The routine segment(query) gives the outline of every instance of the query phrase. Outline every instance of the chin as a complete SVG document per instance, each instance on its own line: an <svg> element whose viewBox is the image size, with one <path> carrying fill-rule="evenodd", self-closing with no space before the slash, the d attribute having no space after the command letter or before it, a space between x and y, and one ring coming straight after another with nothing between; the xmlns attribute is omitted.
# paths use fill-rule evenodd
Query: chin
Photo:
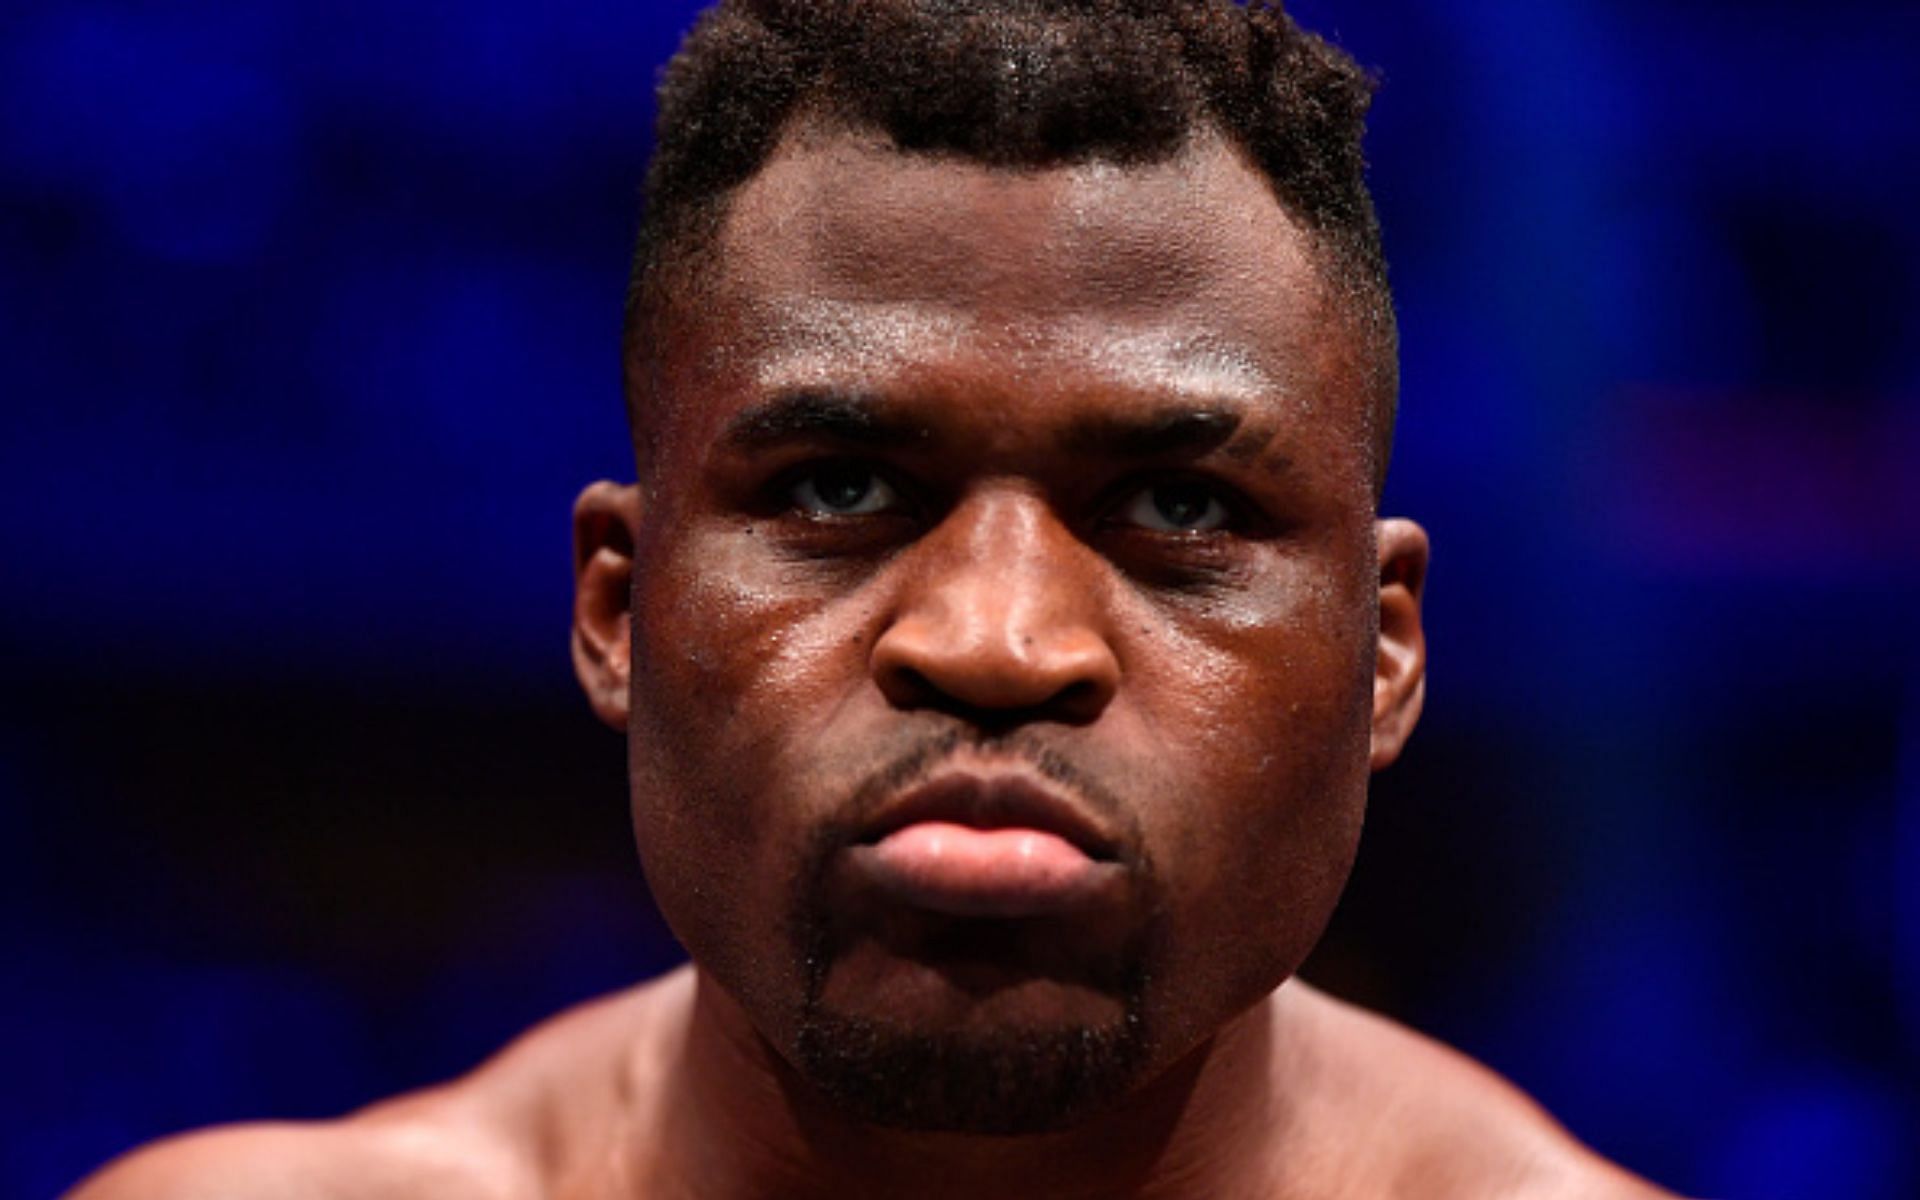
<svg viewBox="0 0 1920 1200"><path fill-rule="evenodd" d="M796 1064L803 1078L853 1118L878 1126L917 1132L1007 1136L1042 1134L1067 1128L1120 1102L1139 1082L1145 1060L1146 1040L1136 1005L1129 1005L1121 1016L1104 1024L927 1031L884 1020L814 1008L803 1014L798 1030Z"/></svg>
<svg viewBox="0 0 1920 1200"><path fill-rule="evenodd" d="M1147 1056L1147 1022L1142 1018L1146 976L1139 948L1094 964L1016 964L1019 958L996 922L965 931L985 938L978 955L932 954L933 946L916 941L913 957L901 956L869 940L817 951L799 1010L793 1060L803 1078L857 1120L902 1130L1012 1136L1063 1129L1118 1102L1138 1085Z"/></svg>

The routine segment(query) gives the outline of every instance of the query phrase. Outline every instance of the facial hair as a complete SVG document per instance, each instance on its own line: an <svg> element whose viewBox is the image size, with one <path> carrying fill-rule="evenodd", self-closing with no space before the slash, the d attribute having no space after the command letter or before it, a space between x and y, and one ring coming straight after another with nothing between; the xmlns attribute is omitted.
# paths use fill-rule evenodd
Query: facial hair
<svg viewBox="0 0 1920 1200"><path fill-rule="evenodd" d="M1062 1129L1116 1102L1136 1086L1152 1042L1143 1004L1156 920L1142 920L1121 950L1071 982L1118 999L1112 1020L1004 1028L924 1029L887 1017L840 1011L825 996L829 974L843 946L826 901L825 878L835 855L852 843L874 809L969 742L1000 755L1011 754L1074 793L1106 820L1134 828L1125 807L1092 776L1028 734L991 740L955 731L932 738L870 775L836 819L817 832L795 897L791 923L806 985L796 1027L794 1062L802 1077L856 1119L888 1128L993 1135L1033 1134ZM955 919L940 943L946 952L965 944L970 957L987 960L1018 943L1017 922ZM1150 863L1136 834L1127 838L1129 864L1145 898L1158 895Z"/></svg>

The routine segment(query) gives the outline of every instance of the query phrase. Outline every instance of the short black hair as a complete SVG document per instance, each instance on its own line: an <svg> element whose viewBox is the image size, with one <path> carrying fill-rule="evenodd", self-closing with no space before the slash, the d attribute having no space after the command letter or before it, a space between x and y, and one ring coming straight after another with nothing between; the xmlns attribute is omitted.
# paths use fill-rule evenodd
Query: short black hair
<svg viewBox="0 0 1920 1200"><path fill-rule="evenodd" d="M1384 475L1398 391L1397 336L1377 217L1366 183L1362 139L1375 81L1342 51L1296 25L1277 0L721 0L703 14L662 75L654 154L646 177L644 214L627 299L626 338L630 410L641 402L632 369L650 356L653 325L709 249L731 195L764 165L788 126L800 116L882 131L904 153L946 153L1013 170L1091 160L1143 163L1171 158L1202 128L1220 131L1266 175L1280 204L1313 238L1327 283L1361 337L1372 396L1376 484Z"/></svg>

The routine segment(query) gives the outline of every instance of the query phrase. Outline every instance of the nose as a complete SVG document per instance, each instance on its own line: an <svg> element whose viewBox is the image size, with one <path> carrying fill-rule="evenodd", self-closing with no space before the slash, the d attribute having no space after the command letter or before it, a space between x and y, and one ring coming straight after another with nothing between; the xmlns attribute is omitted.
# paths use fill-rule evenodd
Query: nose
<svg viewBox="0 0 1920 1200"><path fill-rule="evenodd" d="M1098 556L1063 526L1040 496L1003 494L971 497L956 508L898 563L904 578L893 617L874 645L870 669L883 694L896 708L940 708L983 725L1001 727L1033 721L1091 724L1106 708L1118 690L1120 666L1104 628Z"/></svg>

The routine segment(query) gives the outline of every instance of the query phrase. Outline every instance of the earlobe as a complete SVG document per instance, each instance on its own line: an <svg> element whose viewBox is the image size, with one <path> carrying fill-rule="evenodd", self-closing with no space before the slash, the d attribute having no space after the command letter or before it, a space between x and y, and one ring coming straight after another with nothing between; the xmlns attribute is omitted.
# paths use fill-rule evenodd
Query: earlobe
<svg viewBox="0 0 1920 1200"><path fill-rule="evenodd" d="M629 706L628 686L631 672L630 593L642 502L637 486L602 482L590 485L576 501L573 518L576 589L571 644L575 672L590 705L603 722L618 730L626 730Z"/></svg>
<svg viewBox="0 0 1920 1200"><path fill-rule="evenodd" d="M1430 552L1426 532L1412 521L1395 518L1377 522L1380 577L1379 625L1374 682L1371 749L1371 770L1379 772L1397 759L1418 720L1424 701L1426 674L1426 650L1421 615L1421 600Z"/></svg>

